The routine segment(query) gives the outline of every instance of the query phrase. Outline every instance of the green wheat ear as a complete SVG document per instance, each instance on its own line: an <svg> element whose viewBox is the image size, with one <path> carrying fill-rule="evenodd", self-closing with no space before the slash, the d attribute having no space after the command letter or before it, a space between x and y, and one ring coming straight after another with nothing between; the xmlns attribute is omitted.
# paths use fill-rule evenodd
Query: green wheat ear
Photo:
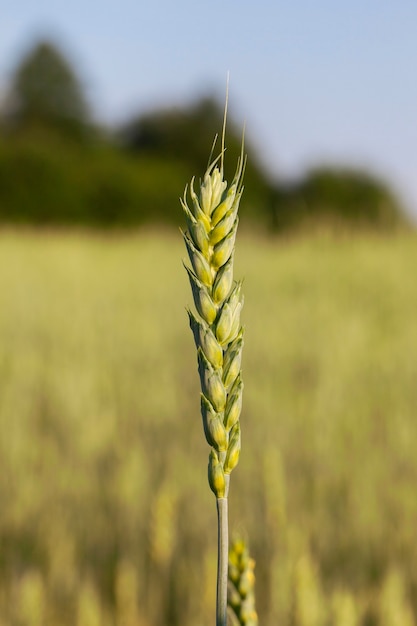
<svg viewBox="0 0 417 626"><path fill-rule="evenodd" d="M232 545L229 554L228 585L228 603L232 626L258 626L258 618L255 607L255 577L254 573L255 561L250 557L249 552L244 540L240 539L236 539Z"/></svg>
<svg viewBox="0 0 417 626"><path fill-rule="evenodd" d="M243 304L242 283L233 280L233 267L236 235L238 224L238 210L243 191L243 179L245 160L242 148L233 180L229 186L224 179L223 161L227 103L227 95L220 155L208 165L197 195L194 186L194 177L186 189L181 203L186 217L187 229L183 235L191 267L185 265L189 278L197 315L188 310L190 324L195 340L201 386L201 412L205 436L210 447L208 470L208 480L216 499L218 518L218 552L216 626L226 626L227 622L228 516L228 495L230 474L238 463L241 445L239 421L242 403L243 384L241 373L241 363L243 343L243 330L240 323L240 315Z"/></svg>
<svg viewBox="0 0 417 626"><path fill-rule="evenodd" d="M237 213L243 190L242 180L244 170L243 145L242 141L242 151L233 180L229 187L224 179L223 166L223 147L220 155L208 167L197 195L194 189L194 178L186 189L181 203L186 217L187 230L183 235L191 267L185 266L189 277L197 316L192 311L188 311L190 324L196 344L201 385L201 411L206 439L211 447L208 474L210 486L217 498L227 497L229 475L238 462L240 449L240 429L239 420L242 402L243 383L241 376L241 359L243 343L243 330L240 324L240 315L243 304L241 289L242 283L233 281L233 265L236 233L239 219Z"/></svg>

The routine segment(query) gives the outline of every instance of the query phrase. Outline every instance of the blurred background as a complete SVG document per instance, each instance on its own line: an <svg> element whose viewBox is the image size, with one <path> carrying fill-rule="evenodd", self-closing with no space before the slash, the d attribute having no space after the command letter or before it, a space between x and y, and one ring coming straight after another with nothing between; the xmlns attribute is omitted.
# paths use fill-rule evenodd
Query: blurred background
<svg viewBox="0 0 417 626"><path fill-rule="evenodd" d="M241 214L264 229L286 230L317 219L391 228L394 223L417 218L416 148L417 140L414 119L417 97L412 61L417 53L413 27L417 9L412 2L342 3L336 8L329 2L295 2L289 8L264 1L255 8L252 3L214 2L206 11L184 0L174 6L166 1L147 7L125 0L116 6L74 2L69 7L59 2L28 3L21 0L2 10L0 29L1 160L0 215L2 222L131 226L151 222L178 223L178 207L173 199L182 193L185 179L202 171L215 134L220 129L228 70L230 74L229 154L232 168L245 120L249 160L246 203Z"/></svg>
<svg viewBox="0 0 417 626"><path fill-rule="evenodd" d="M236 259L235 277L245 277L245 388L242 459L231 483L231 532L245 536L256 562L258 613L263 626L414 626L417 613L415 461L417 381L416 283L412 269L417 261L416 86L412 61L417 55L415 2L332 2L218 2L200 6L185 0L143 4L125 0L114 3L17 0L0 11L0 430L0 626L208 626L214 619L216 553L215 504L207 484L195 352L184 309L192 300L181 260L185 255L178 229L183 223L179 201L187 182L204 174L215 134L221 132L227 73L231 74L225 175L232 178L244 128L248 159Z"/></svg>

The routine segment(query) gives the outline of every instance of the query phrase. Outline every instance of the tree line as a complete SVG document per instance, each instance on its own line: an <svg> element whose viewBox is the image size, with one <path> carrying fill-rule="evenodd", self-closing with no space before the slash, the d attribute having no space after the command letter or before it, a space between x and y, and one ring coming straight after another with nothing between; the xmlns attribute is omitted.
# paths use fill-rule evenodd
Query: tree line
<svg viewBox="0 0 417 626"><path fill-rule="evenodd" d="M47 224L107 226L130 226L148 223L178 224L182 218L177 199L183 193L184 183L195 174L205 171L208 153L214 137L222 126L223 108L214 98L206 97L182 107L168 107L137 115L115 129L104 128L97 123L87 102L79 79L73 67L57 46L48 41L40 41L17 64L0 113L0 221L4 223ZM407 220L399 202L386 183L362 171L324 167L308 172L301 180L291 184L268 176L254 147L247 141L248 164L245 176L246 188L241 214L246 224L280 232L328 223L335 226L389 229L406 224ZM241 130L229 119L227 138L227 166L233 167L240 151ZM230 179L234 171L225 172Z"/></svg>

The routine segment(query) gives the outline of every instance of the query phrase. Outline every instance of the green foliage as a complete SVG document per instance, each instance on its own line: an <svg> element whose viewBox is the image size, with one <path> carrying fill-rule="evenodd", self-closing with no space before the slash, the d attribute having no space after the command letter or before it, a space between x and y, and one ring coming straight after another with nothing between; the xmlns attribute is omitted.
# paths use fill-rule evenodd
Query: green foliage
<svg viewBox="0 0 417 626"><path fill-rule="evenodd" d="M97 137L86 142L67 142L64 136L40 128L18 135L0 137L0 222L39 224L81 224L107 226L123 226L147 223L178 224L179 215L177 201L183 191L183 181L189 179L195 170L192 158L176 158L167 150L126 150ZM407 222L395 197L384 184L360 173L340 172L325 170L312 174L293 188L277 187L274 192L254 172L249 164L245 177L247 184L242 212L247 227L266 230L268 225L280 233L318 228L325 224L341 229L357 230L363 227L388 231L407 226ZM234 155L236 137L232 139L226 162ZM233 174L229 174L228 181L232 180Z"/></svg>
<svg viewBox="0 0 417 626"><path fill-rule="evenodd" d="M90 120L88 108L83 94L81 85L69 62L53 44L47 41L41 41L34 46L20 62L13 77L9 95L6 116L13 129L26 130L33 128L52 128L68 135L80 134L84 132Z"/></svg>
<svg viewBox="0 0 417 626"><path fill-rule="evenodd" d="M276 189L273 216L273 224L276 230L282 230L319 227L323 224L341 229L356 229L365 227L378 230L392 230L408 223L398 200L385 183L364 172L345 169L329 168L324 167L308 173L304 179L291 186L283 186Z"/></svg>
<svg viewBox="0 0 417 626"><path fill-rule="evenodd" d="M19 137L0 137L0 223L50 224L65 224L113 227L121 227L149 223L157 223L177 226L180 215L177 199L182 196L184 180L190 179L192 172L186 162L163 154L132 153L98 140L80 143L67 143L63 137L39 130ZM260 217L260 225L265 224L266 218Z"/></svg>
<svg viewBox="0 0 417 626"><path fill-rule="evenodd" d="M133 236L7 232L0 234L0 291L4 296L0 310L0 503L0 613L2 626L107 626L124 623L145 626L213 624L216 548L207 541L216 523L209 490L204 488L206 446L199 421L198 380L189 365L194 358L194 345L184 321L184 304L191 299L179 260L184 248L177 234L162 236L149 232ZM245 276L245 405L241 416L245 452L235 475L230 506L242 516L235 530L249 536L256 564L258 621L265 626L300 624L307 618L301 607L308 597L317 608L312 617L321 626L383 626L387 615L393 623L415 624L417 584L415 526L417 507L416 335L417 285L411 267L417 264L417 242L415 236L296 239L278 247L275 241L245 238L242 232L236 258L236 273Z"/></svg>
<svg viewBox="0 0 417 626"><path fill-rule="evenodd" d="M0 142L0 221L8 223L44 224L55 225L84 224L96 226L125 226L147 222L160 223L174 221L178 216L178 208L171 198L178 198L182 192L183 180L188 174L182 165L158 158L131 157L105 145L96 143L88 146L68 145L59 138L43 135L44 141L24 139Z"/></svg>
<svg viewBox="0 0 417 626"><path fill-rule="evenodd" d="M204 98L188 108L170 108L158 110L143 114L127 123L120 132L122 141L129 149L150 154L163 154L186 161L191 166L195 167L199 171L205 171L207 164L207 155L215 135L222 126L223 112L215 100L208 98ZM240 152L240 139L234 127L230 139L233 144L233 156L239 157Z"/></svg>

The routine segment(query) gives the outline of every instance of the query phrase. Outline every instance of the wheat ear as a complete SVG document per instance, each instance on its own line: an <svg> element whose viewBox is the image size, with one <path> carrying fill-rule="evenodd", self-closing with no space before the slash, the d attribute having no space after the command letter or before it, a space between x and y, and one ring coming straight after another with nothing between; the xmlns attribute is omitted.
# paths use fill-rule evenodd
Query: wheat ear
<svg viewBox="0 0 417 626"><path fill-rule="evenodd" d="M228 511L227 502L230 474L238 462L240 450L240 428L239 419L241 410L243 385L241 374L241 361L243 342L243 330L240 323L240 315L243 304L241 289L242 283L233 280L233 266L236 234L238 225L238 209L243 190L242 182L245 163L242 140L242 149L233 180L229 187L224 179L223 163L225 124L222 135L222 147L220 155L208 165L198 193L194 191L194 178L186 189L181 203L186 216L187 230L183 235L191 266L185 265L190 282L197 315L188 310L190 324L196 344L201 388L201 412L206 439L211 447L208 468L208 478L210 486L216 497L218 517L218 566L216 626L225 626L227 622Z"/></svg>
<svg viewBox="0 0 417 626"><path fill-rule="evenodd" d="M258 618L255 607L255 577L254 573L255 561L250 557L249 552L244 540L240 539L236 539L232 544L229 555L228 584L229 589L228 598L228 604L233 626L258 626Z"/></svg>

